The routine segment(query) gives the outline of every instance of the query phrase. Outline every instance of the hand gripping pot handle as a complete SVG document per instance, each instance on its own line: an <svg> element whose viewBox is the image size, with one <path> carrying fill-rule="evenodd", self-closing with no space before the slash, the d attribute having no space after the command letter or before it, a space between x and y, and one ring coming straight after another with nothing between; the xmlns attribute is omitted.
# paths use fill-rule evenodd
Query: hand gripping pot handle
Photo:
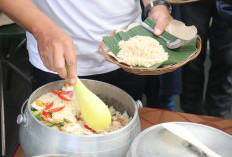
<svg viewBox="0 0 232 157"><path fill-rule="evenodd" d="M138 109L143 107L143 105L141 101L140 100L136 100L138 101L135 101L135 103Z"/></svg>
<svg viewBox="0 0 232 157"><path fill-rule="evenodd" d="M23 104L21 108L21 114L18 115L17 120L17 124L21 124L25 125L27 121L27 119L24 113L24 109L26 104L27 104L28 100L26 100Z"/></svg>

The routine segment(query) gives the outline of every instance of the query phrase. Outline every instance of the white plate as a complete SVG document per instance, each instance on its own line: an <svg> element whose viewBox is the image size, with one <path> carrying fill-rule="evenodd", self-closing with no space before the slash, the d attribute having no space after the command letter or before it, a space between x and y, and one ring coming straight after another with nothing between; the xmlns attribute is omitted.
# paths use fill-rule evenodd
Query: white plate
<svg viewBox="0 0 232 157"><path fill-rule="evenodd" d="M161 126L161 123L148 128L138 135L132 143L129 151L128 152L127 157L199 157L198 153L188 150L183 144L184 140L174 135L170 132ZM189 130L192 134L196 136L199 140L201 142L214 151L219 154L223 157L232 157L232 136L224 132L212 127L205 125L195 123L187 122L168 122L170 123L174 123L182 126Z"/></svg>

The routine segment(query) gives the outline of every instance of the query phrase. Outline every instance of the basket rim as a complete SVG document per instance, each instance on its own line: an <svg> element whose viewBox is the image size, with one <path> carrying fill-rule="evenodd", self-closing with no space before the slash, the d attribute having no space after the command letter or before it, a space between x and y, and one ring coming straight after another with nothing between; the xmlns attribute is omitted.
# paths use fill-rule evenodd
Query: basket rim
<svg viewBox="0 0 232 157"><path fill-rule="evenodd" d="M123 69L128 72L133 73L139 75L158 75L163 74L169 72L171 72L182 66L188 62L194 59L200 54L201 50L201 39L199 35L197 37L196 43L196 47L197 49L195 53L190 57L184 61L171 65L164 67L154 69L150 68L137 68L131 67L122 63L120 63L114 58L108 54L110 51L109 49L105 50L106 44L103 39L101 42L98 49L100 53L104 56L106 60L112 63L116 64ZM116 31L114 29L114 31L110 33L110 36L114 35Z"/></svg>

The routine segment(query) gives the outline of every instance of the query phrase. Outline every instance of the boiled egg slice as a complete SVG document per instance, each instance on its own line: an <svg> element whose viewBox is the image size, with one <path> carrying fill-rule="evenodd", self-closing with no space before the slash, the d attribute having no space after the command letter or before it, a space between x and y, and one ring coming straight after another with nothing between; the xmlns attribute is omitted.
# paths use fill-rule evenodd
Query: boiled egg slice
<svg viewBox="0 0 232 157"><path fill-rule="evenodd" d="M62 87L62 90L68 92L69 91L73 91L74 90L73 86L67 83Z"/></svg>
<svg viewBox="0 0 232 157"><path fill-rule="evenodd" d="M42 110L47 106L43 105L38 105L38 103L36 101L32 103L31 106L35 108L37 110Z"/></svg>

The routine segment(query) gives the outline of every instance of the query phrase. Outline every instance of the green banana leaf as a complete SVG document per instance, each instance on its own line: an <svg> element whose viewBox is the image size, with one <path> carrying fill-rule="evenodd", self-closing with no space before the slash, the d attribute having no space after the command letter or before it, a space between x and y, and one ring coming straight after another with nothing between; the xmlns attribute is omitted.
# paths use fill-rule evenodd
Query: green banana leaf
<svg viewBox="0 0 232 157"><path fill-rule="evenodd" d="M163 46L165 50L169 55L169 56L168 60L167 60L160 65L162 66L166 66L178 63L186 60L190 57L197 51L196 44L197 37L193 38L192 40L186 41L186 43L181 47L177 49L173 50L168 49L166 46L166 42L162 39L150 32L144 28L140 25L139 25L137 26L136 26L126 32L119 32L112 36L103 37L103 39L110 51L116 56L120 49L119 48L118 43L122 40L128 41L130 38L138 35L143 36L148 36L153 38L157 40ZM144 22L154 29L155 26L155 22L148 18L144 20ZM172 40L172 39L176 39L176 37L172 35L165 31L161 34L166 38ZM156 65L152 66L148 68L155 68L158 66ZM139 68L138 66L135 67Z"/></svg>

